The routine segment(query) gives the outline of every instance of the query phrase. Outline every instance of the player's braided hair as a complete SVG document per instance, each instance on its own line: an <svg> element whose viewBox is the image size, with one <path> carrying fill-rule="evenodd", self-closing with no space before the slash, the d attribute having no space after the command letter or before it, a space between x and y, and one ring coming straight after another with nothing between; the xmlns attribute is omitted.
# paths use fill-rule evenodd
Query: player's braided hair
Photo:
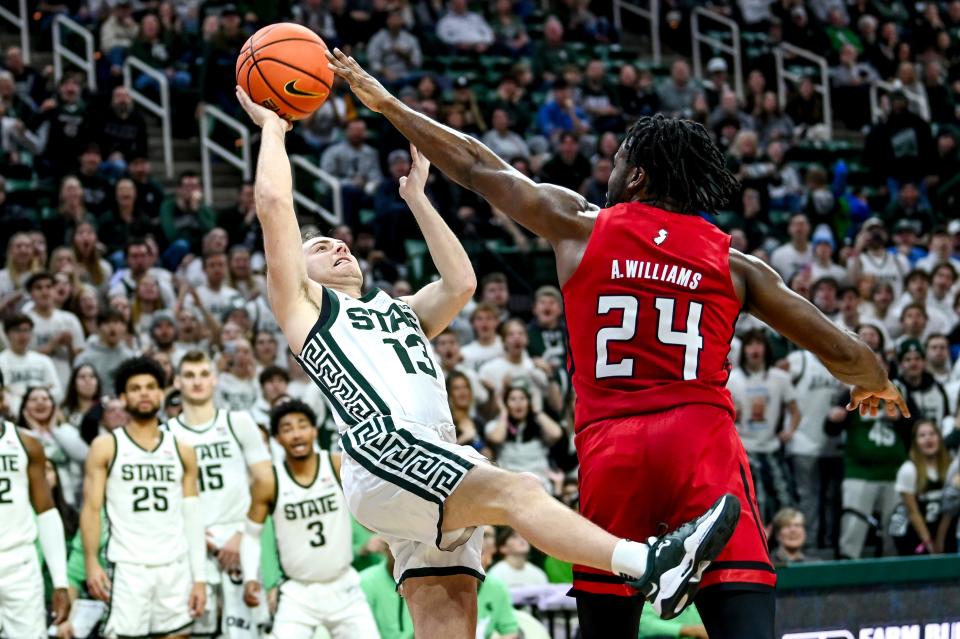
<svg viewBox="0 0 960 639"><path fill-rule="evenodd" d="M724 155L701 124L692 121L666 117L661 114L639 118L629 130L623 143L630 164L643 168L647 174L647 192L656 197L670 200L680 207L680 212L693 214L702 211L714 213L739 189L739 184L731 172L726 168Z"/></svg>

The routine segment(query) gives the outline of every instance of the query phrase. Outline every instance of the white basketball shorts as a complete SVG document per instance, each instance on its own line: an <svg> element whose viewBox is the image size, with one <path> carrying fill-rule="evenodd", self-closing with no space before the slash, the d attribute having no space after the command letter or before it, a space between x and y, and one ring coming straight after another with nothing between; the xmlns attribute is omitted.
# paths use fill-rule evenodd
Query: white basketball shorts
<svg viewBox="0 0 960 639"><path fill-rule="evenodd" d="M394 578L399 584L409 577L464 574L483 579L481 562L482 530L473 528L443 532L443 504L477 463L489 462L473 448L456 444L453 425L429 427L387 416L378 416L351 427L342 434L341 443L344 453L341 473L344 491L350 511L360 523L384 537L395 556Z"/></svg>

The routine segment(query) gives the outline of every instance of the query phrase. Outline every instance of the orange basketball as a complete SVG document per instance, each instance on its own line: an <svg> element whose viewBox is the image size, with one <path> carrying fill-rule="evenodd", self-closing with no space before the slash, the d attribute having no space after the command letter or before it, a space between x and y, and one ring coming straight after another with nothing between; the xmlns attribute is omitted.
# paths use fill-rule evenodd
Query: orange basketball
<svg viewBox="0 0 960 639"><path fill-rule="evenodd" d="M325 54L327 47L321 38L308 28L294 23L279 23L264 27L251 36L243 46L236 64L236 82L256 102L278 113L281 117L292 121L307 117L322 105L328 96L333 82L333 73L327 66Z"/></svg>

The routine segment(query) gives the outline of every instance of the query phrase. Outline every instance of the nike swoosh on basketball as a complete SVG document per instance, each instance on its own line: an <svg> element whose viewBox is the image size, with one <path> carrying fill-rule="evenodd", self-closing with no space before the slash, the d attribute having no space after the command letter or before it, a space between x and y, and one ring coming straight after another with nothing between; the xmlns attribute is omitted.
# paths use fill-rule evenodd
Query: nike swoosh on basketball
<svg viewBox="0 0 960 639"><path fill-rule="evenodd" d="M284 92L290 95L302 97L311 97L316 98L323 97L322 94L301 90L295 84L299 81L295 79L288 82L284 85Z"/></svg>

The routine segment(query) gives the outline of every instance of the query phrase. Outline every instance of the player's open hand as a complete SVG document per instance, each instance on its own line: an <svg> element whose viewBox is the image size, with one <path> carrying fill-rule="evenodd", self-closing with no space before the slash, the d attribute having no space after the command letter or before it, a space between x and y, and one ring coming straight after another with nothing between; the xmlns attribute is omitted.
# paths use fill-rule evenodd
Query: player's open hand
<svg viewBox="0 0 960 639"><path fill-rule="evenodd" d="M375 112L381 112L385 102L391 98L391 94L383 87L381 83L368 73L356 62L354 58L345 54L338 48L335 48L331 51L327 50L326 54L329 68L347 81L355 95L370 109Z"/></svg>
<svg viewBox="0 0 960 639"><path fill-rule="evenodd" d="M426 182L429 173L430 163L425 156L419 153L418 149L411 143L410 150L412 162L410 171L408 175L400 178L399 183L399 192L402 198L406 201L413 197L423 195Z"/></svg>
<svg viewBox="0 0 960 639"><path fill-rule="evenodd" d="M239 570L240 564L239 550L242 538L242 534L238 532L230 538L216 554L217 559L222 571L230 571Z"/></svg>
<svg viewBox="0 0 960 639"><path fill-rule="evenodd" d="M206 584L202 582L195 582L192 587L188 602L188 606L190 613L193 618L199 618L204 614L206 603Z"/></svg>
<svg viewBox="0 0 960 639"><path fill-rule="evenodd" d="M244 110L255 124L262 128L271 123L280 124L285 131L289 131L292 127L291 123L283 119L275 112L261 105L255 103L245 91L240 87L236 85L235 90L237 98Z"/></svg>
<svg viewBox="0 0 960 639"><path fill-rule="evenodd" d="M87 577L86 581L88 593L94 598L109 603L110 599L111 586L111 582L106 573L97 562L96 564L87 566Z"/></svg>
<svg viewBox="0 0 960 639"><path fill-rule="evenodd" d="M63 623L68 619L70 608L70 600L68 592L66 588L58 588L53 591L52 598L52 605L54 616L52 623L58 626Z"/></svg>
<svg viewBox="0 0 960 639"><path fill-rule="evenodd" d="M847 410L851 411L859 409L861 416L878 416L880 403L884 402L887 416L895 420L900 415L910 417L910 411L898 388L888 380L884 389L880 391L869 391L858 385L851 390L851 400L847 406Z"/></svg>
<svg viewBox="0 0 960 639"><path fill-rule="evenodd" d="M251 608L257 607L260 602L260 597L261 585L256 581L248 581L244 584L243 599L244 603Z"/></svg>

